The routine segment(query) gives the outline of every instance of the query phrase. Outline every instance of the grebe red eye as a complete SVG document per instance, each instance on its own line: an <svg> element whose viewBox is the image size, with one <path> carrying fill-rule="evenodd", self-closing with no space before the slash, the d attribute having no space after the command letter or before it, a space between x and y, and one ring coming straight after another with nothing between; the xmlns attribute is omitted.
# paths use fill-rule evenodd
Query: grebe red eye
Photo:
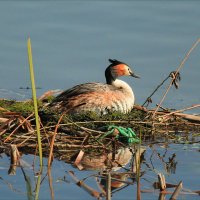
<svg viewBox="0 0 200 200"><path fill-rule="evenodd" d="M131 76L133 73L129 67L128 70L128 71Z"/></svg>

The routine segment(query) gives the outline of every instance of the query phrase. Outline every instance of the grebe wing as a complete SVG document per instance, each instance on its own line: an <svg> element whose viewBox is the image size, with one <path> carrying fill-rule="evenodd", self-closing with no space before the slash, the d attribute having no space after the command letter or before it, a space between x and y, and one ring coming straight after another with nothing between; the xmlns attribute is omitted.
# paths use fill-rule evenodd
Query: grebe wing
<svg viewBox="0 0 200 200"><path fill-rule="evenodd" d="M98 92L100 93L105 92L109 90L114 90L115 88L111 85L106 84L102 83L85 83L83 84L77 85L71 88L66 90L56 97L53 102L56 102L63 101L70 98L83 94L86 94L94 92Z"/></svg>

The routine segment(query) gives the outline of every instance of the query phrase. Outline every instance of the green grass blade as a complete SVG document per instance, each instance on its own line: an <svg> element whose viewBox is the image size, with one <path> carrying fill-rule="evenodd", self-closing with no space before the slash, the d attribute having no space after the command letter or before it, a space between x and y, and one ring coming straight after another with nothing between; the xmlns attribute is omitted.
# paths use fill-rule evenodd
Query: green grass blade
<svg viewBox="0 0 200 200"><path fill-rule="evenodd" d="M41 178L42 174L39 174L37 180L35 192L35 200L39 200L39 194L41 183ZM40 172L42 172L42 167L40 167Z"/></svg>
<svg viewBox="0 0 200 200"><path fill-rule="evenodd" d="M40 161L40 165L43 166L42 153L41 137L40 134L40 123L38 113L37 99L36 94L35 80L34 75L34 70L33 65L32 56L31 41L29 37L28 40L27 44L28 52L28 57L30 70L30 74L32 89L32 94L34 105L35 118L36 124L37 135L38 141L39 153Z"/></svg>

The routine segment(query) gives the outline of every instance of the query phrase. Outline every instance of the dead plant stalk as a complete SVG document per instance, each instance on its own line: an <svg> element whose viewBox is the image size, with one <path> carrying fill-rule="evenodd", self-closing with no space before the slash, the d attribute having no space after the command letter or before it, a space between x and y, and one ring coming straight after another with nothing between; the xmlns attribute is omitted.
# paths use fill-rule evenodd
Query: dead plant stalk
<svg viewBox="0 0 200 200"><path fill-rule="evenodd" d="M33 113L30 115L22 121L23 122L19 124L9 135L10 136L6 136L8 137L4 140L4 143L7 142L14 133L26 122L27 122L28 119L34 115L34 113Z"/></svg>
<svg viewBox="0 0 200 200"><path fill-rule="evenodd" d="M171 112L162 116L163 118L167 116L169 116L173 114L179 113L184 111L193 109L199 107L200 107L200 104L196 104L198 105L194 105L183 109L177 110L173 112Z"/></svg>
<svg viewBox="0 0 200 200"><path fill-rule="evenodd" d="M53 156L53 149L55 140L59 126L62 119L64 115L63 113L61 116L62 117L60 117L58 122L55 128L54 134L51 141L50 150L48 161L48 168L50 168Z"/></svg>
<svg viewBox="0 0 200 200"><path fill-rule="evenodd" d="M164 100L171 87L172 86L175 79L177 75L183 66L186 61L189 57L191 53L199 43L200 42L200 38L198 38L198 39L192 46L182 61L176 71L175 74L172 79L167 89L162 98L160 102L157 106L157 107L154 112L152 117L154 120L156 113L160 107Z"/></svg>

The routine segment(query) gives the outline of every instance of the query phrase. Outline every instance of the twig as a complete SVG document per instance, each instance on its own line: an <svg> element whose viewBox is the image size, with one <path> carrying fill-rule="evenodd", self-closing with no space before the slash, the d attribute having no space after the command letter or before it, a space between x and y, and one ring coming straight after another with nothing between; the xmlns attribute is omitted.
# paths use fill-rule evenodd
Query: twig
<svg viewBox="0 0 200 200"><path fill-rule="evenodd" d="M27 137L26 138L26 139L21 142L21 143L17 145L19 147L23 145L23 144L31 138L34 136L31 135Z"/></svg>
<svg viewBox="0 0 200 200"><path fill-rule="evenodd" d="M161 192L162 191L166 189L166 187L165 176L163 174L159 173L158 174L158 180L160 187Z"/></svg>
<svg viewBox="0 0 200 200"><path fill-rule="evenodd" d="M111 200L111 176L110 172L108 172L106 178L106 200Z"/></svg>
<svg viewBox="0 0 200 200"><path fill-rule="evenodd" d="M53 183L52 179L51 168L48 168L48 177L49 185L51 196L51 200L52 200L56 199L53 197L55 197L53 187Z"/></svg>
<svg viewBox="0 0 200 200"><path fill-rule="evenodd" d="M161 100L154 112L152 117L154 120L155 116L156 112L157 112L164 100L172 85L176 77L180 70L183 66L186 61L189 57L191 53L199 43L200 42L200 38L198 38L198 39L192 46L182 61L176 71L168 87Z"/></svg>
<svg viewBox="0 0 200 200"><path fill-rule="evenodd" d="M167 116L169 116L173 114L179 113L184 111L193 109L199 107L200 107L200 104L196 104L198 105L195 105L182 109L171 112L166 114L161 117L164 118Z"/></svg>
<svg viewBox="0 0 200 200"><path fill-rule="evenodd" d="M57 136L57 131L59 127L61 121L64 115L65 114L62 114L55 128L54 134L51 141L50 151L48 161L48 169L50 166L52 161L53 155L52 156L53 152L53 148L55 140L56 134Z"/></svg>
<svg viewBox="0 0 200 200"><path fill-rule="evenodd" d="M9 135L10 136L6 136L8 137L4 140L4 143L7 142L14 133L26 122L27 122L28 119L33 116L34 113L33 113L30 115L22 121L23 122L19 124Z"/></svg>
<svg viewBox="0 0 200 200"><path fill-rule="evenodd" d="M190 192L181 192L178 194L185 195L199 195L199 191L194 191ZM141 190L142 193L155 193L155 190L145 189L146 190ZM165 190L165 191L160 192L163 194L174 194L172 193L174 192L170 191Z"/></svg>
<svg viewBox="0 0 200 200"><path fill-rule="evenodd" d="M82 150L80 150L79 154L78 154L74 163L74 165L76 165L79 170L82 170L84 168L81 163L81 161L83 157L85 152Z"/></svg>
<svg viewBox="0 0 200 200"><path fill-rule="evenodd" d="M155 93L169 78L170 77L170 73L156 88L148 98L147 96L147 98L143 104L141 105L144 106Z"/></svg>
<svg viewBox="0 0 200 200"><path fill-rule="evenodd" d="M170 200L176 200L179 194L181 189L182 189L182 181L180 181L180 182L177 186L172 195L170 198Z"/></svg>
<svg viewBox="0 0 200 200"><path fill-rule="evenodd" d="M0 117L0 123L5 123L10 119L7 118ZM1 131L1 127L0 129Z"/></svg>
<svg viewBox="0 0 200 200"><path fill-rule="evenodd" d="M4 128L5 126L9 126L9 124L13 122L16 118L14 117L12 117L7 120L8 121L3 122L3 123L0 127L0 132L1 130L0 136L4 134L5 129Z"/></svg>
<svg viewBox="0 0 200 200"><path fill-rule="evenodd" d="M92 196L98 198L100 198L101 194L102 193L100 193L87 185L81 180L78 179L72 171L68 171L69 175L72 177L76 184L77 185L82 188Z"/></svg>

